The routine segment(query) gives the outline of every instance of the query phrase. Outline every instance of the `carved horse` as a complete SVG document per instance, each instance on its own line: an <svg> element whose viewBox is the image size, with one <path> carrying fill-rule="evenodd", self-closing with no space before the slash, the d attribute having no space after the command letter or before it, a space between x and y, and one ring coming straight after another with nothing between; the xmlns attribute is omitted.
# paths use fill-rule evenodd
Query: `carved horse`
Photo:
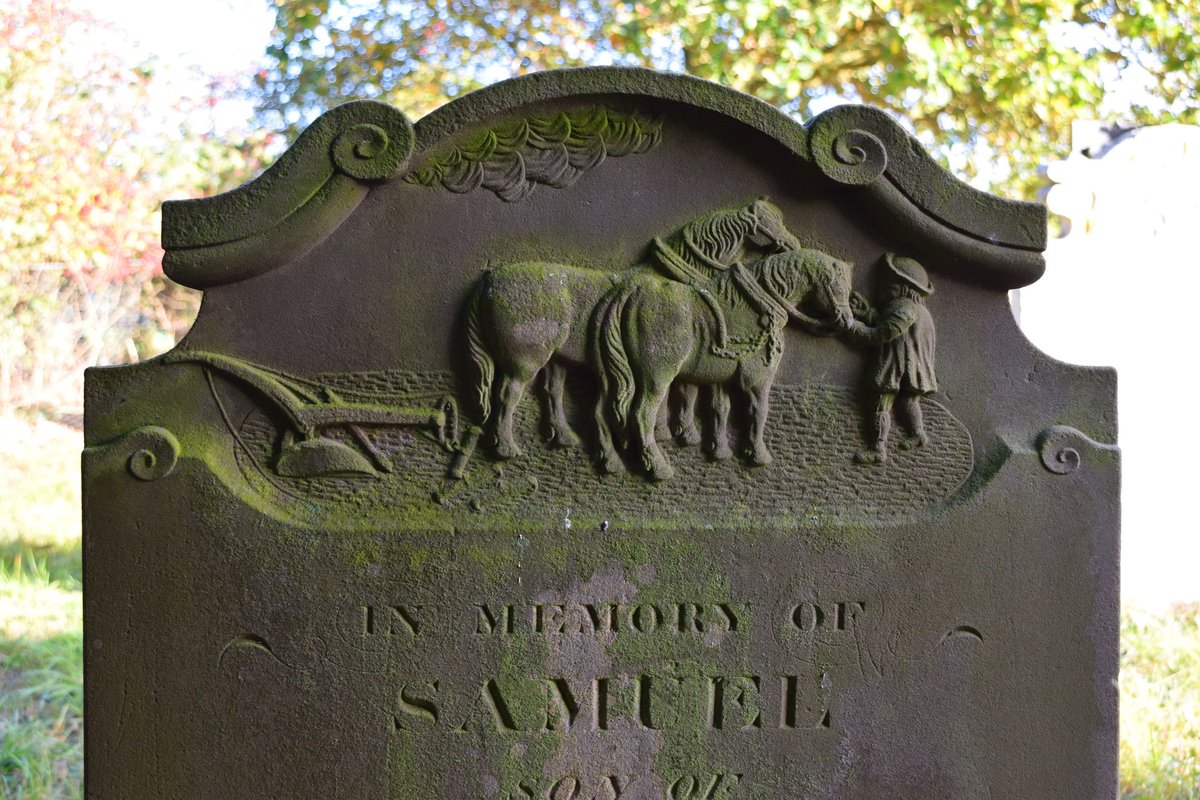
<svg viewBox="0 0 1200 800"><path fill-rule="evenodd" d="M521 262L501 266L485 274L470 298L466 316L468 354L475 370L476 395L484 426L494 423L495 454L504 459L521 453L513 435L514 413L530 381L544 369L550 444L557 446L576 446L580 440L567 423L563 402L566 364L587 365L590 357L589 332L595 311L609 291L636 275L653 274L649 265L616 272L546 262ZM715 212L690 223L663 242L655 241L660 251L670 252L683 280L703 281L744 254L747 243L764 249L786 250L799 244L787 228L779 209L762 197L743 207Z"/></svg>
<svg viewBox="0 0 1200 800"><path fill-rule="evenodd" d="M642 275L612 290L598 315L594 342L607 408L639 454L643 469L655 480L667 480L674 472L655 439L655 422L673 381L718 387L735 385L749 395L751 424L748 456L754 465L768 464L772 458L763 440L771 388L783 351L783 329L793 319L807 326L845 331L852 324L850 264L817 250L801 249L764 257L746 268L739 264L696 287L648 274ZM717 447L727 437L728 395L723 391L713 391ZM601 432L602 463L616 458L611 437L606 436L605 409L597 410L597 422ZM818 320L801 310L805 306L825 317Z"/></svg>

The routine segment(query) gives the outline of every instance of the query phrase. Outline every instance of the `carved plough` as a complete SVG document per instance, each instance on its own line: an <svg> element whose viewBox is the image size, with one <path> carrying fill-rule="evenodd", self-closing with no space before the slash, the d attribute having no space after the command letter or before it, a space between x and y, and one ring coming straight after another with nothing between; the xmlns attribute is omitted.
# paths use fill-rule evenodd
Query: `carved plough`
<svg viewBox="0 0 1200 800"><path fill-rule="evenodd" d="M163 359L169 363L195 363L216 371L253 389L285 417L288 424L274 468L276 475L292 478L352 476L378 477L394 470L390 458L375 446L362 427L410 427L428 431L445 450L456 455L456 464L473 449L475 437L468 434L466 444L460 439L458 403L450 394L404 395L413 405L401 405L342 398L332 387L276 371L240 359L202 351L180 351L167 354ZM345 430L356 446L325 434L336 427Z"/></svg>

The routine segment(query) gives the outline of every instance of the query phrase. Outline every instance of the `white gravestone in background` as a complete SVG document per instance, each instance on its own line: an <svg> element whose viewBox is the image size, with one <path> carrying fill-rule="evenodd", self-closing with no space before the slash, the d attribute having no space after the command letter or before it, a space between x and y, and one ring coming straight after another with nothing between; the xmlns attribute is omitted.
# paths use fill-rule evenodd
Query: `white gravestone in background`
<svg viewBox="0 0 1200 800"><path fill-rule="evenodd" d="M1200 284L1200 127L1172 124L1116 133L1091 122L1075 125L1073 153L1047 170L1053 185L1045 199L1052 213L1070 220L1063 238L1049 240L1046 275L1036 284L1020 291L1018 307L1021 326L1031 340L1051 355L1072 363L1115 366L1120 374L1118 394L1123 458L1123 600L1136 605L1154 606L1199 600L1200 524L1195 520L1195 463L1200 443L1193 417L1200 380L1196 367L1196 303Z"/></svg>

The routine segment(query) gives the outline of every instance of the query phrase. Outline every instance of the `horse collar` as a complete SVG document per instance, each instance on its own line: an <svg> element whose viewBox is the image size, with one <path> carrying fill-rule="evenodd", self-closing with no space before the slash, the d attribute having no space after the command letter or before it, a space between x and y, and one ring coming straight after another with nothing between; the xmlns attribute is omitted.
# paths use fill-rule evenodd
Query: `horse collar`
<svg viewBox="0 0 1200 800"><path fill-rule="evenodd" d="M735 262L731 267L735 285L742 294L749 299L750 303L770 319L770 325L775 326L785 322L788 317L787 305L785 299L775 296L769 288L760 284L741 262Z"/></svg>
<svg viewBox="0 0 1200 800"><path fill-rule="evenodd" d="M655 253L658 263L663 270L668 273L668 277L683 283L695 286L705 282L708 279L660 238L655 237L654 242Z"/></svg>

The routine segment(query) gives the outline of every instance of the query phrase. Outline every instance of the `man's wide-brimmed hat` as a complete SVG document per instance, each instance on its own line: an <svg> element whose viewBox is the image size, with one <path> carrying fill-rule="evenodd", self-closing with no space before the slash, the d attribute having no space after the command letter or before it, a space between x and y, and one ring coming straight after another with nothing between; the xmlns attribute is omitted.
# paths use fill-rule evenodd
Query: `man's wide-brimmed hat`
<svg viewBox="0 0 1200 800"><path fill-rule="evenodd" d="M890 269L899 277L925 295L931 295L934 290L924 267L914 259L888 252L885 256L885 260Z"/></svg>

